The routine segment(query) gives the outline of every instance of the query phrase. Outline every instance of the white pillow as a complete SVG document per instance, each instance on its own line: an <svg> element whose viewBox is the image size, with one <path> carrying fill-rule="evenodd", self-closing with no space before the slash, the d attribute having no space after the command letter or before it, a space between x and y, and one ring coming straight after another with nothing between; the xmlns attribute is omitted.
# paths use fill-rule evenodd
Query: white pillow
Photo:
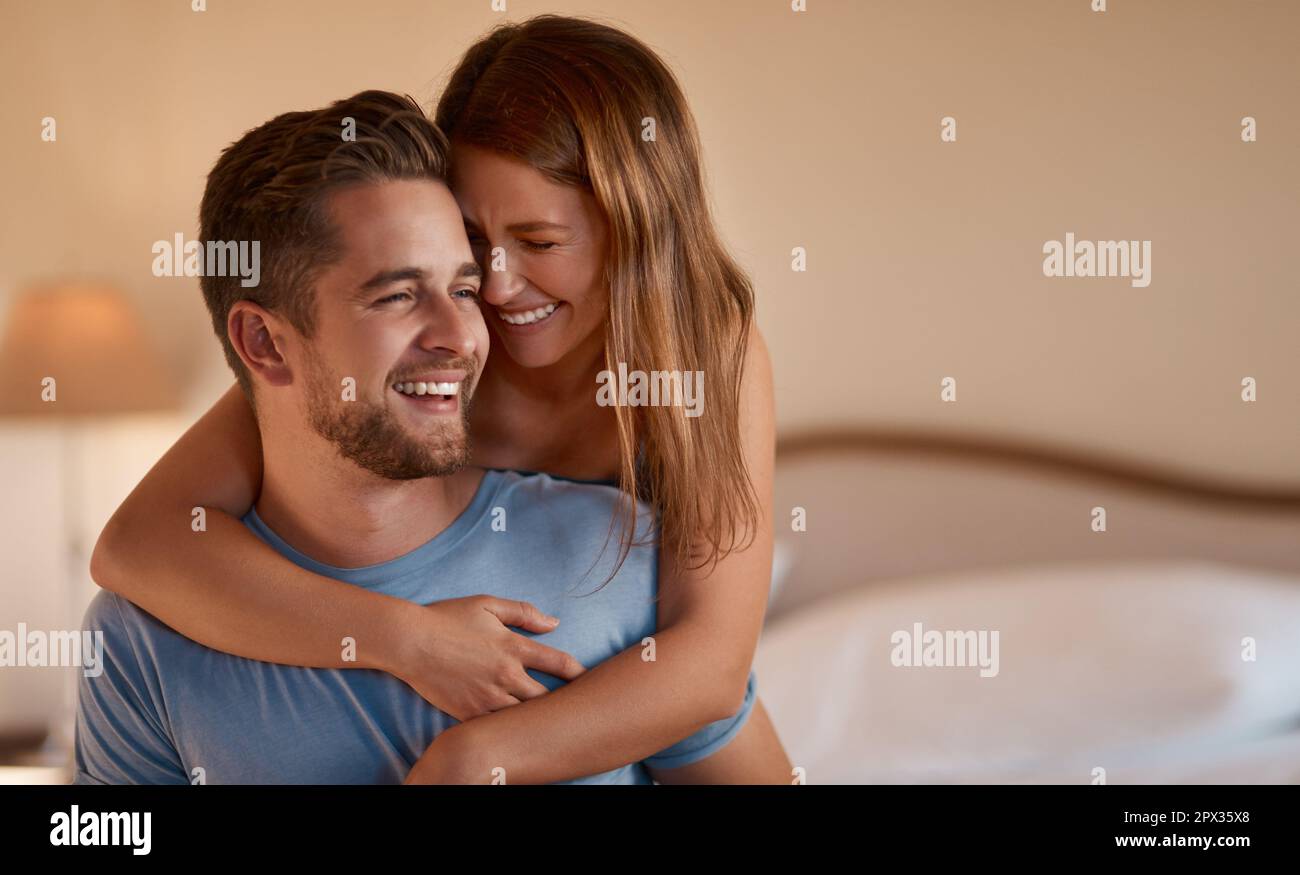
<svg viewBox="0 0 1300 875"><path fill-rule="evenodd" d="M1128 561L1063 563L879 582L832 597L772 621L760 642L755 664L761 696L795 765L806 767L808 783L856 783L1002 781L1093 782L1096 767L1105 769L1107 783L1206 775L1233 757L1252 761L1250 774L1226 772L1245 784L1262 780L1300 780L1299 741L1282 738L1300 719L1300 578L1206 562ZM924 631L998 631L997 675L981 678L979 667L898 667L890 663L901 631L911 632L919 621ZM1249 746L1252 738L1269 739L1290 758L1260 758ZM1255 661L1243 660L1245 638L1254 640Z"/></svg>

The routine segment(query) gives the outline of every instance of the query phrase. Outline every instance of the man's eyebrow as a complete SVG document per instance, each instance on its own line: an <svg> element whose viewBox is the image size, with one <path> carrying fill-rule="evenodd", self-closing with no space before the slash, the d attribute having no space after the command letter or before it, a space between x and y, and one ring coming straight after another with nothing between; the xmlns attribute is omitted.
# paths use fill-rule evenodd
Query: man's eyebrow
<svg viewBox="0 0 1300 875"><path fill-rule="evenodd" d="M424 270L414 267L404 267L396 269L379 272L361 285L361 291L366 292L373 291L395 282L415 280L421 282L427 279L427 274Z"/></svg>
<svg viewBox="0 0 1300 875"><path fill-rule="evenodd" d="M457 278L483 278L483 269L475 262L467 262L462 264L457 273Z"/></svg>
<svg viewBox="0 0 1300 875"><path fill-rule="evenodd" d="M545 221L532 221L513 224L507 227L507 230L512 233L527 233L550 230L561 231L568 231L572 230L568 226L557 223Z"/></svg>

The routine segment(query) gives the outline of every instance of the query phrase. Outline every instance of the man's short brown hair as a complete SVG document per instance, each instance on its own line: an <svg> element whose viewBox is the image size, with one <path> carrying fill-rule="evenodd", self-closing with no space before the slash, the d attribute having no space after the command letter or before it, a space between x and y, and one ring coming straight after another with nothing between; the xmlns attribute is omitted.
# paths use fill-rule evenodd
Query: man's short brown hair
<svg viewBox="0 0 1300 875"><path fill-rule="evenodd" d="M252 130L226 148L208 176L200 211L200 241L259 241L261 278L257 287L243 288L240 277L205 275L200 279L204 298L228 362L250 402L254 401L250 376L229 339L226 324L232 305L246 299L285 317L305 338L313 335L315 307L312 286L320 271L341 256L339 241L325 209L326 194L347 185L406 179L446 179L447 140L411 97L371 89L313 111L285 113Z"/></svg>

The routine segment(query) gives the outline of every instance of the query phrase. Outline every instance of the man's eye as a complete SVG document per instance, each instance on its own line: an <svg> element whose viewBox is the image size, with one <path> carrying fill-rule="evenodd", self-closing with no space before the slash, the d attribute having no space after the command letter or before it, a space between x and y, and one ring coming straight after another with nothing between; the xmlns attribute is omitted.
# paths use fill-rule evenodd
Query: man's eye
<svg viewBox="0 0 1300 875"><path fill-rule="evenodd" d="M463 295L467 296L471 299L479 299L479 290L472 287L470 288L465 288L459 289L453 292L454 295Z"/></svg>
<svg viewBox="0 0 1300 875"><path fill-rule="evenodd" d="M409 292L398 292L380 299L375 302L377 304L382 304L393 303L404 298L410 297Z"/></svg>

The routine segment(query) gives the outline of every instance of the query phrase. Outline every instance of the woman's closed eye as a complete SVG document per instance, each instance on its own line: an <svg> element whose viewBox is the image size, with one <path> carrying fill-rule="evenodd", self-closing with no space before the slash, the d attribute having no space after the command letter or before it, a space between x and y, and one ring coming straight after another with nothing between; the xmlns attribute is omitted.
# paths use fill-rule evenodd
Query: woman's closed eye
<svg viewBox="0 0 1300 875"><path fill-rule="evenodd" d="M520 243L526 248L536 251L546 251L551 249L557 245L556 243L547 241L539 241L521 240Z"/></svg>

